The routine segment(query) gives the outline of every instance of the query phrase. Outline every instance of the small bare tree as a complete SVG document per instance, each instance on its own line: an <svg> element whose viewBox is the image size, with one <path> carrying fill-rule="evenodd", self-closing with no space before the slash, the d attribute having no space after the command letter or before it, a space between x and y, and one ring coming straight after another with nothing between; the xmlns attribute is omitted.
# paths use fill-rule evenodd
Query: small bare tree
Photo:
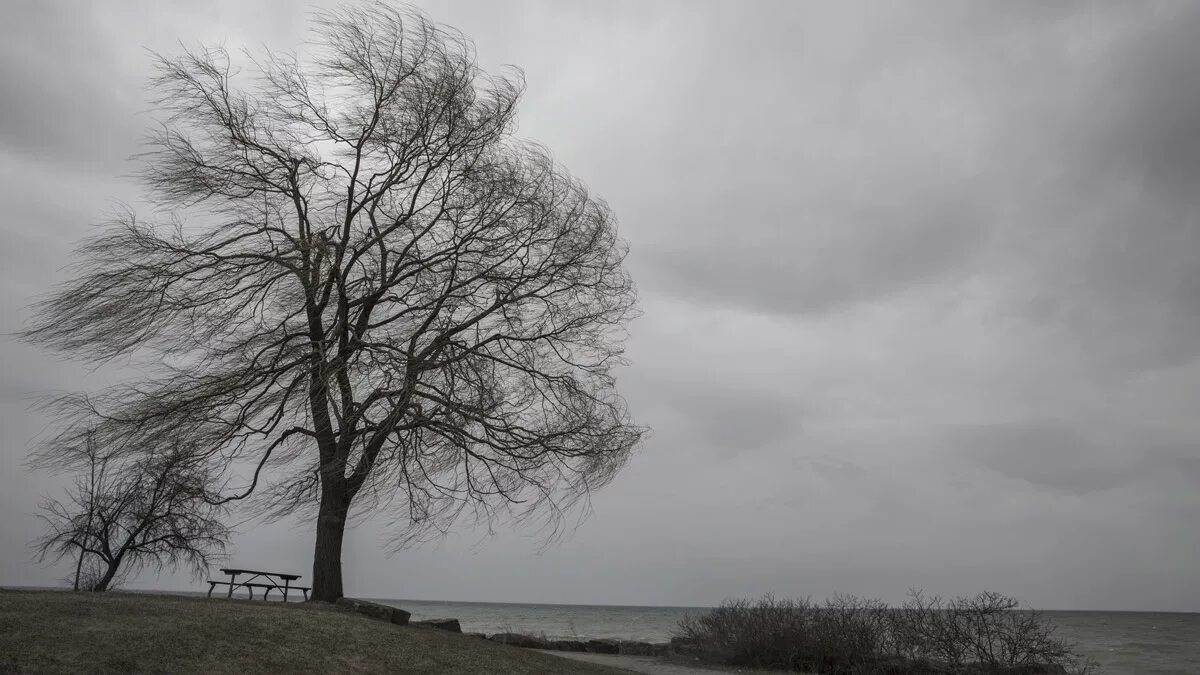
<svg viewBox="0 0 1200 675"><path fill-rule="evenodd" d="M141 457L125 465L114 465L112 456L99 452L91 441L80 452L88 466L87 475L77 477L65 500L48 499L41 504L47 532L34 544L41 561L77 556L74 583L75 590L104 591L114 586L130 572L149 566L160 569L183 566L200 576L212 561L222 557L230 532L221 519L224 509L210 503L205 490L209 479L205 465L196 460L193 452L179 447Z"/></svg>
<svg viewBox="0 0 1200 675"><path fill-rule="evenodd" d="M341 543L351 505L364 510L398 503L397 545L443 531L466 510L476 518L544 516L549 533L558 532L564 510L613 478L641 437L616 390L611 370L621 359L625 323L635 312L635 291L623 264L626 251L609 208L536 146L513 138L516 106L524 85L518 73L492 78L478 68L470 41L418 13L381 4L364 4L316 14L314 39L302 56L266 53L241 74L223 48L202 49L160 59L153 84L166 117L146 154L145 178L160 206L180 215L164 225L125 215L82 246L76 275L42 306L26 339L88 359L135 358L151 375L144 383L59 402L66 422L57 445L79 438L83 420L105 419L96 432L104 443L133 449L172 434L189 438L230 482L223 500L256 496L268 517L310 508L317 512L312 598L329 601L342 596Z"/></svg>

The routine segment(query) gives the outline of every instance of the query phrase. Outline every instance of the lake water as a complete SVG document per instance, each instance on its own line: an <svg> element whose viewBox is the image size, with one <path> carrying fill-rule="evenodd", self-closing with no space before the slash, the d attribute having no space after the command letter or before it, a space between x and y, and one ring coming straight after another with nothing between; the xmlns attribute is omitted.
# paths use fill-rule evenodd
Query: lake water
<svg viewBox="0 0 1200 675"><path fill-rule="evenodd" d="M1042 614L1057 627L1057 635L1075 643L1077 652L1097 661L1102 675L1200 675L1200 614L1189 613L1095 612L1069 612L1047 611ZM378 599L379 602L401 607L413 613L414 620L449 617L460 619L464 632L516 632L558 638L578 637L665 641L671 636L680 618L689 613L703 613L704 608L555 605L444 602Z"/></svg>

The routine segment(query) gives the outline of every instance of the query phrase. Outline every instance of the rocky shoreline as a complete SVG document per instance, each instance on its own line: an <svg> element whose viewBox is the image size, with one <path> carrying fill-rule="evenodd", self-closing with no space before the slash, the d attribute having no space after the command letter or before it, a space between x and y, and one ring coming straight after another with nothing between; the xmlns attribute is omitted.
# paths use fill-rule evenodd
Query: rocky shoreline
<svg viewBox="0 0 1200 675"><path fill-rule="evenodd" d="M662 657L672 657L693 653L698 645L688 638L676 637L665 643L610 639L557 639L517 633L463 633L458 619L436 619L410 621L410 613L402 609L368 601L343 598L337 601L337 605L373 618L398 624L459 633L470 637L528 649L608 655ZM975 663L958 672L966 674L1011 675L1053 675L1064 674L1068 672L1062 665L1036 663L980 670ZM887 673L934 673L951 672L933 662L907 659L894 660L882 659L872 672Z"/></svg>
<svg viewBox="0 0 1200 675"><path fill-rule="evenodd" d="M676 651L682 651L682 640L674 639L669 643L656 643L640 641L607 639L557 639L514 633L497 633L489 635L482 633L465 633L465 635L500 643L524 648L557 651L642 656L664 656ZM350 598L341 598L335 603L340 607L379 620L397 624L463 633L458 619L447 618L410 621L411 613L403 609L370 601Z"/></svg>

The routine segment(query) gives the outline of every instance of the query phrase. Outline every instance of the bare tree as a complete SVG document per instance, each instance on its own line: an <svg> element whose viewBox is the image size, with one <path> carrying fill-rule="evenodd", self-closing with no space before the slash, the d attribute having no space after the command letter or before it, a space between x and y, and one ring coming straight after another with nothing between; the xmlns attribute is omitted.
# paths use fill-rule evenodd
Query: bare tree
<svg viewBox="0 0 1200 675"><path fill-rule="evenodd" d="M515 110L524 85L518 71L494 78L480 71L467 38L412 11L371 3L316 14L313 39L301 55L246 55L247 71L239 71L221 47L158 58L157 102L168 115L151 141L144 177L159 205L178 214L164 225L126 214L80 247L77 273L42 306L26 339L89 359L134 358L161 365L145 382L58 402L66 422L58 444L80 435L83 420L100 414L99 438L128 449L169 433L188 437L229 480L225 500L251 497L271 517L316 507L313 599L332 600L342 595L341 546L349 511L398 506L396 546L446 530L464 511L477 519L540 517L550 533L560 532L564 512L614 476L644 433L631 423L610 369L621 361L626 322L635 314L635 291L623 264L626 251L609 208L553 161L542 147L514 139Z"/></svg>
<svg viewBox="0 0 1200 675"><path fill-rule="evenodd" d="M46 533L35 544L41 561L77 555L74 590L106 591L128 573L150 565L158 569L185 566L199 576L214 558L221 558L230 532L220 519L224 508L210 504L205 491L209 478L206 468L188 448L175 447L166 452L147 454L123 466L114 464L112 457L99 451L92 438L79 452L88 465L87 476L79 476L67 493L67 502L48 498L42 505Z"/></svg>

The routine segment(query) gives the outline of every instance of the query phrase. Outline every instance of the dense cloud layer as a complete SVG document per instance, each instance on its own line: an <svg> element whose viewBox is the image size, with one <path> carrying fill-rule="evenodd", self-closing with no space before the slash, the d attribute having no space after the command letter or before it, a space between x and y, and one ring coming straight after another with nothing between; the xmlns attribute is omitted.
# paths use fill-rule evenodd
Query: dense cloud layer
<svg viewBox="0 0 1200 675"><path fill-rule="evenodd" d="M635 415L655 432L618 481L593 498L593 515L567 541L536 556L537 542L521 531L459 533L436 545L386 558L380 522L368 520L349 536L347 591L361 596L694 605L760 592L821 596L838 591L898 598L913 584L943 594L995 588L1042 607L1200 610L1200 450L1200 161L1200 7L1192 3L681 3L429 2L424 9L475 38L484 65L520 64L529 83L520 133L540 141L611 203L621 219L646 314L634 326L621 386ZM177 38L288 48L304 38L305 3L217 3L207 7L145 3L36 3L0 9L0 212L3 333L20 328L28 305L63 275L72 244L118 200L138 203L129 156L150 122L143 85L150 61L141 47L171 51ZM95 373L2 339L0 506L9 517L0 520L0 584L46 584L60 573L32 565L22 545L37 532L33 506L58 480L22 469L23 453L45 421L27 410L30 395L50 389L88 387L121 375L119 366ZM247 523L236 543L239 563L308 570L310 528ZM143 579L139 585L187 587L186 578Z"/></svg>

